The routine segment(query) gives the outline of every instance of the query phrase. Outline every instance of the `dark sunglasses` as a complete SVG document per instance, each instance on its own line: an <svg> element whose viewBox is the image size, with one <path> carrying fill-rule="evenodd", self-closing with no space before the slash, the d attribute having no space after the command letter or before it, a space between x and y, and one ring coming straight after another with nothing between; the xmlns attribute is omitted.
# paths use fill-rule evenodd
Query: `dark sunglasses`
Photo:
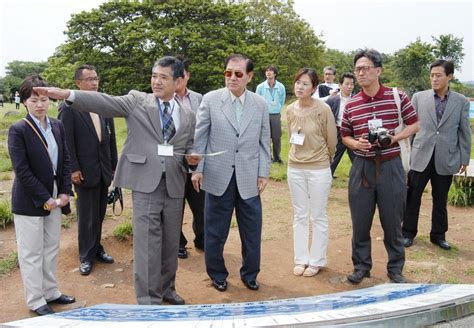
<svg viewBox="0 0 474 328"><path fill-rule="evenodd" d="M242 78L244 74L244 73L237 71L225 70L224 72L224 76L229 78L232 77L232 74L236 74L234 75L238 78Z"/></svg>

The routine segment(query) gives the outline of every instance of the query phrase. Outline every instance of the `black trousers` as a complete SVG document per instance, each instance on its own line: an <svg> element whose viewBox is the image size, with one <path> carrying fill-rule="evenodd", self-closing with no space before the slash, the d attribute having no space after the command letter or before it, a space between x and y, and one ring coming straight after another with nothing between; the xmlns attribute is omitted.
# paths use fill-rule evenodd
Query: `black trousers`
<svg viewBox="0 0 474 328"><path fill-rule="evenodd" d="M369 159L365 159L359 156L355 156L350 173L349 188L349 202L352 220L353 235L352 240L352 259L355 270L370 271L372 267L371 250L371 237L370 233L376 206L378 210L381 224L384 232L384 243L388 256L387 271L393 273L401 273L405 262L405 253L403 243L403 238L401 226L406 202L406 190L405 175L400 157L385 161L380 163L379 175L376 177L376 161Z"/></svg>
<svg viewBox="0 0 474 328"><path fill-rule="evenodd" d="M423 192L428 182L431 181L432 191L432 225L430 235L430 240L433 241L445 240L445 234L448 229L447 200L449 191L452 181L453 175L439 175L436 171L434 156L434 151L432 157L423 173L410 170L408 174L408 181L407 204L405 216L403 222L403 233L404 237L413 239L417 235L418 229L417 230L421 201Z"/></svg>
<svg viewBox="0 0 474 328"><path fill-rule="evenodd" d="M192 184L191 178L192 174L188 174L185 190L185 197L183 201L183 217L184 215L184 203L187 201L193 215L192 227L195 236L194 241L194 245L202 250L204 247L204 211L205 193L202 189L200 192L196 192ZM181 228L180 243L179 248L185 248L188 242Z"/></svg>
<svg viewBox="0 0 474 328"><path fill-rule="evenodd" d="M102 181L99 186L92 188L85 188L75 185L75 190L77 194L78 237L80 262L87 261L92 261L98 253L104 250L104 249L100 242L101 240L102 225L106 211L108 188Z"/></svg>
<svg viewBox="0 0 474 328"><path fill-rule="evenodd" d="M347 148L348 155L351 161L352 162L354 158L355 155L354 155L353 151L346 147L342 141L342 137L339 130L339 126L337 129L337 140L338 142L336 146L336 150L334 159L330 166L331 170L331 173L334 177L334 172L335 172L339 163L343 156Z"/></svg>
<svg viewBox="0 0 474 328"><path fill-rule="evenodd" d="M274 161L279 161L281 160L280 156L281 148L281 114L271 114L269 115L270 119L270 131L272 144L273 158Z"/></svg>

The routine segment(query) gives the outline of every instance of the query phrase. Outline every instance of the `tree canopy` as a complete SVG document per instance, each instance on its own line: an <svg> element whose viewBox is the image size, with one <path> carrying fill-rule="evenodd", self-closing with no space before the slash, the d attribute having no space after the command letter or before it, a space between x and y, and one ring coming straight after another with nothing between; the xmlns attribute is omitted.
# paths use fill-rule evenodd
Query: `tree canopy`
<svg viewBox="0 0 474 328"><path fill-rule="evenodd" d="M254 60L258 81L253 81L254 85L264 79L260 74L268 64L276 64L280 69L280 79L288 83L298 68L319 63L323 50L323 43L314 33L309 24L305 22L294 12L291 1L266 0L262 1L230 2L219 0L174 0L170 1L122 2L106 2L97 9L73 15L67 26L67 40L49 60L49 66L45 73L46 80L60 86L71 86L74 67L81 63L89 63L96 66L101 76L101 88L110 94L123 94L132 89L149 90L151 68L156 60L165 55L181 55L192 60L190 88L200 92L206 92L223 86L224 59L231 53L244 53Z"/></svg>

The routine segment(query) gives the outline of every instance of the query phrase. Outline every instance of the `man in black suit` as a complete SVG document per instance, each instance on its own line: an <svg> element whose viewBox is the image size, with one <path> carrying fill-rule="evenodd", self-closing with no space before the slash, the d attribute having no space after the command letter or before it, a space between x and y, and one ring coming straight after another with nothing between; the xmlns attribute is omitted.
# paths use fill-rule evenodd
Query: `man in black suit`
<svg viewBox="0 0 474 328"><path fill-rule="evenodd" d="M346 147L342 141L342 138L340 134L340 129L342 121L342 118L346 103L350 100L354 87L355 77L351 72L347 72L342 74L339 80L339 92L337 94L330 97L325 101L330 107L332 111L335 118L337 129L337 133L338 143L337 143L335 156L331 165L331 172L333 176L336 169L346 149L347 149L349 157L352 163L354 155L352 151Z"/></svg>
<svg viewBox="0 0 474 328"><path fill-rule="evenodd" d="M71 157L71 177L77 195L78 237L80 264L79 270L81 275L87 275L91 272L94 259L107 263L114 263L113 258L106 253L100 242L101 240L102 225L106 210L108 188L111 183L117 162L117 152L113 119L100 117L99 114L76 111L63 104L60 109L59 118L63 122L66 133L66 138ZM99 79L95 67L91 65L81 65L75 72L74 79L77 86L80 90L93 91L98 91Z"/></svg>

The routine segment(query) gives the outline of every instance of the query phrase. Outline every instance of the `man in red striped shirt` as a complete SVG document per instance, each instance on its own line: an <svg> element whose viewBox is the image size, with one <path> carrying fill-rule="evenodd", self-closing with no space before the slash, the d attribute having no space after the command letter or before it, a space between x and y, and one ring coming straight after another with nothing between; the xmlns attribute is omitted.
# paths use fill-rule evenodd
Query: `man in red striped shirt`
<svg viewBox="0 0 474 328"><path fill-rule="evenodd" d="M406 200L406 179L400 156L398 141L409 137L418 131L419 126L417 115L408 97L404 92L398 91L401 101L401 110L403 121L408 126L395 136L394 130L398 125L398 109L394 98L393 89L381 85L379 79L382 69L382 56L374 49L361 49L354 56L355 75L362 90L346 104L340 130L345 145L354 151L355 156L350 174L349 187L349 202L352 220L353 233L352 244L352 256L354 272L347 277L350 282L358 285L365 277L369 277L372 266L370 232L376 205L378 207L381 224L384 231L384 244L388 255L387 274L391 281L397 283L407 282L402 274L405 258L401 225L404 213ZM369 138L369 126L372 134L376 138ZM384 140L389 144L384 146Z"/></svg>

